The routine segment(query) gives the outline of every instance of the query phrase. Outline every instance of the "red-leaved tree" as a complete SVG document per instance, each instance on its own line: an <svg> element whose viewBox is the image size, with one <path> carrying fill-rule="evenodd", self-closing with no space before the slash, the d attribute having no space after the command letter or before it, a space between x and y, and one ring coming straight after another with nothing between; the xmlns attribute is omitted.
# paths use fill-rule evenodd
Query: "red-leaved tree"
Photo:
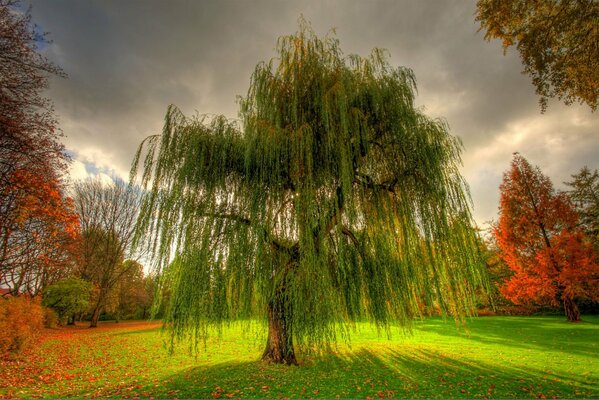
<svg viewBox="0 0 599 400"><path fill-rule="evenodd" d="M517 304L529 303L540 305L562 306L569 321L580 321L580 314L576 301L589 299L595 301L599 300L599 271L598 256L591 243L577 223L578 217L567 197L562 193L556 193L549 178L543 175L538 167L531 166L524 157L516 153L512 162L510 170L505 173L500 188L501 193L499 222L492 229L502 257L513 273L501 289L502 294L508 299Z"/></svg>
<svg viewBox="0 0 599 400"><path fill-rule="evenodd" d="M4 200L0 228L0 284L9 288L13 294L26 293L35 296L46 286L64 277L73 270L79 234L79 219L72 200L64 195L64 190L59 180L48 170L43 174L17 169L11 176L10 185L0 187L0 194Z"/></svg>

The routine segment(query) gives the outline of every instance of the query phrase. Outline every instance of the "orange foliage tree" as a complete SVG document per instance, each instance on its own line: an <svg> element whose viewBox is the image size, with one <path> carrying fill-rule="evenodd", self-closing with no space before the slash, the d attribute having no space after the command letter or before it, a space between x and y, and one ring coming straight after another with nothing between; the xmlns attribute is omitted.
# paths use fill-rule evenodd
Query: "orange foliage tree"
<svg viewBox="0 0 599 400"><path fill-rule="evenodd" d="M46 286L65 276L74 265L74 257L79 229L79 220L74 208L73 201L64 195L60 182L49 170L44 175L19 169L11 175L11 185L0 187L0 192L4 200L4 207L0 223L1 240L0 245L0 283L10 288L13 293L27 293L33 296Z"/></svg>
<svg viewBox="0 0 599 400"><path fill-rule="evenodd" d="M562 193L556 193L549 178L543 175L538 167L531 166L524 157L516 153L512 162L510 170L505 173L500 188L500 217L493 230L501 255L513 274L501 289L502 294L508 299L517 304L532 303L542 305L562 306L569 321L580 321L580 314L576 301L587 299L595 301L599 300L599 272L598 257L591 243L577 223L578 217L567 197Z"/></svg>

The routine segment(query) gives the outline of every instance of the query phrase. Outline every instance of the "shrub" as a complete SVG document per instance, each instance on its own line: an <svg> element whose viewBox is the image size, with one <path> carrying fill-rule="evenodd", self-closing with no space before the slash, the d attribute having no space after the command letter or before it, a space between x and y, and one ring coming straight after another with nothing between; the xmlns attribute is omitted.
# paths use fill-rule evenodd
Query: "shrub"
<svg viewBox="0 0 599 400"><path fill-rule="evenodd" d="M476 315L480 317L483 316L493 316L497 315L497 312L494 310L487 308L481 308L483 309L478 309Z"/></svg>
<svg viewBox="0 0 599 400"><path fill-rule="evenodd" d="M505 306L498 307L496 311L497 315L512 316L531 316L537 314L540 308L529 305L507 305Z"/></svg>
<svg viewBox="0 0 599 400"><path fill-rule="evenodd" d="M58 322L62 324L71 320L74 324L75 314L83 312L88 308L93 285L89 282L76 277L68 277L49 286L44 290L42 304L53 309L56 313L58 317Z"/></svg>
<svg viewBox="0 0 599 400"><path fill-rule="evenodd" d="M39 298L31 298L22 296L5 299L0 299L0 356L4 357L11 354L15 354L19 352L38 336L43 327L44 314L40 302Z"/></svg>

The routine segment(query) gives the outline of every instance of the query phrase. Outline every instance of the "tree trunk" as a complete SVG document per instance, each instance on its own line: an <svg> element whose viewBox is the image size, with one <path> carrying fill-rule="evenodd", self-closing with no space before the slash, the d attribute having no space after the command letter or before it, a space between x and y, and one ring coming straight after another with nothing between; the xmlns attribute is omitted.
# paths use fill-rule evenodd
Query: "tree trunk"
<svg viewBox="0 0 599 400"><path fill-rule="evenodd" d="M291 308L284 304L283 297L280 292L277 297L268 304L268 335L266 348L262 356L262 360L271 363L294 365L298 364L294 352L291 321Z"/></svg>
<svg viewBox="0 0 599 400"><path fill-rule="evenodd" d="M580 312L574 300L568 298L563 300L564 307L566 318L567 316L568 321L573 322L577 322L581 321L580 316Z"/></svg>
<svg viewBox="0 0 599 400"><path fill-rule="evenodd" d="M91 318L90 324L89 328L93 328L97 327L99 317L104 306L107 295L105 291L101 289L98 295L98 298L95 305Z"/></svg>
<svg viewBox="0 0 599 400"><path fill-rule="evenodd" d="M75 320L76 318L74 314L71 316L67 317L67 325L75 325Z"/></svg>
<svg viewBox="0 0 599 400"><path fill-rule="evenodd" d="M88 327L93 328L97 327L97 326L101 308L98 304L94 309L94 310L91 317L90 326Z"/></svg>

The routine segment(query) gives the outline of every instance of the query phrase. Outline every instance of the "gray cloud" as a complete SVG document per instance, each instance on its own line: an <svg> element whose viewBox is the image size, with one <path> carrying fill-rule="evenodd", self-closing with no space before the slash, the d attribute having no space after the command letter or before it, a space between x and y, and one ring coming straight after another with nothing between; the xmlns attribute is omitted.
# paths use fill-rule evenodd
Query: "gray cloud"
<svg viewBox="0 0 599 400"><path fill-rule="evenodd" d="M54 79L49 95L54 101L66 139L66 146L75 153L78 160L105 172L111 170L125 176L135 149L145 136L159 132L167 105L174 103L186 113L219 113L235 118L237 114L236 96L245 94L251 73L257 62L273 57L277 37L297 31L297 17L302 13L320 35L334 27L345 53L368 54L374 46L390 50L392 64L411 67L416 74L419 90L417 101L430 115L446 118L455 134L464 140L464 173L471 186L476 218L479 224L496 216L499 184L503 171L509 167L512 151L519 151L551 177L557 186L584 165L599 169L599 117L581 106L567 107L553 101L546 114L540 115L536 96L528 78L520 73L522 66L514 50L504 56L498 42L486 43L474 20L475 1L452 0L442 1L310 1L306 2L266 1L120 1L36 0L32 2L34 19L55 41L44 50L69 73L69 79ZM77 164L78 172L85 171Z"/></svg>

